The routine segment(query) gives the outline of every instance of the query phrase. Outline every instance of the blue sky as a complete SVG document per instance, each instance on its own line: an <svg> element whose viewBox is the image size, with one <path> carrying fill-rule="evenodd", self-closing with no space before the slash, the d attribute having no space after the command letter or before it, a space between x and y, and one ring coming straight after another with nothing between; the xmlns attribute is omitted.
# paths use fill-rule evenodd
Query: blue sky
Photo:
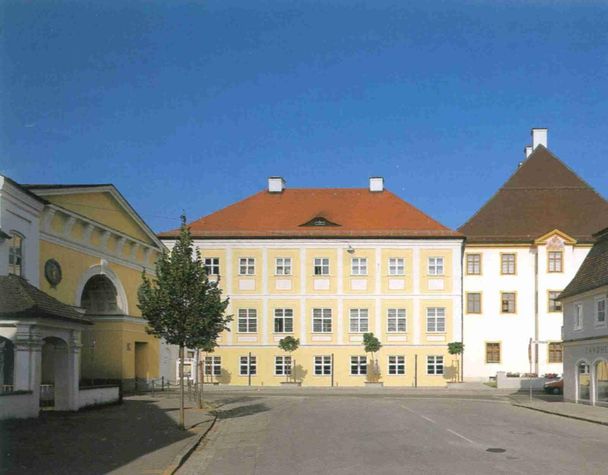
<svg viewBox="0 0 608 475"><path fill-rule="evenodd" d="M387 187L448 226L457 228L486 201L517 167L533 126L549 127L549 148L606 197L608 140L608 2L557 1L317 2L258 1L34 2L4 0L0 5L0 172L22 183L113 183L157 232L176 227L182 210L192 220L265 188L268 175L284 175L288 187L366 187L369 175L384 175Z"/></svg>

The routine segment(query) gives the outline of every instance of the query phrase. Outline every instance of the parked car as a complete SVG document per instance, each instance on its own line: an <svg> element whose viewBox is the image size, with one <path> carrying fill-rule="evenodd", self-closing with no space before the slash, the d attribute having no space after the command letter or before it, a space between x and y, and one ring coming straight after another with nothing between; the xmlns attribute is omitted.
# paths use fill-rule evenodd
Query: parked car
<svg viewBox="0 0 608 475"><path fill-rule="evenodd" d="M564 386L563 378L559 378L559 379L552 381L546 382L544 385L544 391L549 394L563 394L563 384Z"/></svg>

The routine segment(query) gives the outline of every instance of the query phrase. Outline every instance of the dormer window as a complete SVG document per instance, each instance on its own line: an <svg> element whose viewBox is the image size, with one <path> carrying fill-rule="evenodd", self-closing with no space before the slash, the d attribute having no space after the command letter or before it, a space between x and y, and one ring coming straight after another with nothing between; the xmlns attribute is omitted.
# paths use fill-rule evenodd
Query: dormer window
<svg viewBox="0 0 608 475"><path fill-rule="evenodd" d="M326 226L341 226L338 224L330 221L324 217L320 216L315 217L309 221L301 225L302 226L313 226L317 227Z"/></svg>

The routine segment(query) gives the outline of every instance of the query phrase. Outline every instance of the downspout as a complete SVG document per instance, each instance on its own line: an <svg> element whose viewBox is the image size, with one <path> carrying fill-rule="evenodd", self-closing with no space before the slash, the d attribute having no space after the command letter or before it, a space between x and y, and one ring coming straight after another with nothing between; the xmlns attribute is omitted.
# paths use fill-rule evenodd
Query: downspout
<svg viewBox="0 0 608 475"><path fill-rule="evenodd" d="M464 354L465 350L464 345L464 284L464 266L465 244L466 236L461 243L461 258L460 279L461 285L460 292L461 320L461 337L462 351L460 357L460 381L463 382L464 380Z"/></svg>
<svg viewBox="0 0 608 475"><path fill-rule="evenodd" d="M534 364L534 371L538 376L539 368L538 354L539 328L539 314L538 310L539 306L538 297L538 282L539 278L538 271L539 267L538 258L538 247L536 247L534 253L535 258L534 269L534 337L535 342L533 346L534 350L533 360Z"/></svg>

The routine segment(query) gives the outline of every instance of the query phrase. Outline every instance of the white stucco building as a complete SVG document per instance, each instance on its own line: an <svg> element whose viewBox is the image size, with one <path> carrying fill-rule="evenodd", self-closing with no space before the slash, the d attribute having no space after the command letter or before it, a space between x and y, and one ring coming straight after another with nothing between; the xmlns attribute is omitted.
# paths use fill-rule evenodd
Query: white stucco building
<svg viewBox="0 0 608 475"><path fill-rule="evenodd" d="M526 158L502 187L473 217L459 229L467 238L463 260L464 350L464 377L469 380L484 380L500 371L519 373L562 374L562 310L556 298L574 276L593 244L592 234L601 222L608 222L608 203L559 159L547 149L547 129L532 129L532 146L526 147Z"/></svg>

